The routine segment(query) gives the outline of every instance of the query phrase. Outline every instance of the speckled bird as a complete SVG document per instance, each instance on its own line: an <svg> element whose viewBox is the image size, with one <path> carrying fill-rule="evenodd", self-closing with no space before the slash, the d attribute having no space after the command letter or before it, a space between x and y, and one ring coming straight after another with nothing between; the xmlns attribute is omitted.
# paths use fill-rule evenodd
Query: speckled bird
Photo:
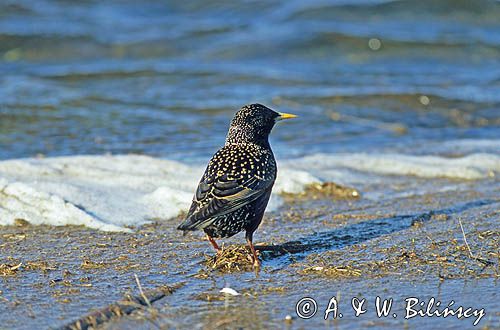
<svg viewBox="0 0 500 330"><path fill-rule="evenodd" d="M243 107L237 112L231 122L224 146L216 152L209 162L196 190L192 203L186 218L179 226L179 230L188 231L202 229L215 250L219 252L219 247L214 238L225 238L230 237L244 230L246 231L246 239L253 256L254 266L260 266L252 241L253 234L260 224L270 197L277 173L277 165L268 138L273 127L277 121L296 117L295 115L276 112L260 104L251 104Z"/></svg>

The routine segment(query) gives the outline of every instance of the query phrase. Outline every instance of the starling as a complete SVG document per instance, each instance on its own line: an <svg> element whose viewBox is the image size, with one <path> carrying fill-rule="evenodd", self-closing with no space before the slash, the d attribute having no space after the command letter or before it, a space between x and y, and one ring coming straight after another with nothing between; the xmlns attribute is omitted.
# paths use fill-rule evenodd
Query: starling
<svg viewBox="0 0 500 330"><path fill-rule="evenodd" d="M185 220L178 226L179 230L188 231L203 229L208 239L217 252L219 248L214 238L229 238L245 229L246 239L253 255L254 266L260 266L252 241L254 232L260 224L271 194L272 188L276 178L277 168L275 159L268 140L269 135L276 121L297 117L295 115L276 112L260 104L251 104L243 107L237 112L231 122L224 146L216 152L210 161L199 183L190 208Z"/></svg>

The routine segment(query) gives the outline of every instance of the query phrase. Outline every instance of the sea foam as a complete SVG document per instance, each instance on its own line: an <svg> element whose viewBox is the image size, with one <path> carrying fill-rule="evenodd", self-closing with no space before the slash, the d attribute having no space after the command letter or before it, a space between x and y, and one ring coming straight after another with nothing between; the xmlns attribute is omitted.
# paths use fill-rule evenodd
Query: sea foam
<svg viewBox="0 0 500 330"><path fill-rule="evenodd" d="M0 225L13 225L18 218L34 224L63 225L81 225L104 231L127 231L151 221L159 221L171 218L188 209L195 189L204 169L202 165L189 165L174 161L136 155L116 156L79 156L38 159L24 159L0 161ZM283 204L279 194L284 192L299 193L309 184L317 182L334 181L362 189L368 174L371 178L392 176L416 176L424 178L435 178L440 177L467 180L485 179L496 175L500 170L500 155L488 153L479 153L453 158L396 154L372 154L355 153L351 154L317 154L301 158L279 161L279 173L268 210L274 210Z"/></svg>

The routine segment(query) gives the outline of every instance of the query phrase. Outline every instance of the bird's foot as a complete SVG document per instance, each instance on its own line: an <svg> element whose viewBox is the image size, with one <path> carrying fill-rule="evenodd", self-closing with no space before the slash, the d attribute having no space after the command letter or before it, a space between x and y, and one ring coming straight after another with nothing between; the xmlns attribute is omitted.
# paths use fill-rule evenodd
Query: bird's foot
<svg viewBox="0 0 500 330"><path fill-rule="evenodd" d="M259 259L258 258L257 253L253 244L251 238L247 238L247 242L252 254L251 254L253 262L253 266L256 270L260 269L261 264Z"/></svg>
<svg viewBox="0 0 500 330"><path fill-rule="evenodd" d="M259 270L261 266L261 263L259 259L255 259L253 262L253 265L254 269Z"/></svg>

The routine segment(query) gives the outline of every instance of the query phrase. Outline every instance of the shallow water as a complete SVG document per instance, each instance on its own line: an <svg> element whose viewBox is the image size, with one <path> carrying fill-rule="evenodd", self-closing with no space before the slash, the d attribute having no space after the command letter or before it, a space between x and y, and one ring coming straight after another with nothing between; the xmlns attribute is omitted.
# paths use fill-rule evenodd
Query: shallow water
<svg viewBox="0 0 500 330"><path fill-rule="evenodd" d="M500 91L500 4L496 1L429 1L340 1L329 4L323 1L271 1L264 3L248 1L237 4L227 1L172 2L166 3L151 1L136 3L129 1L74 3L70 1L9 1L0 3L0 159L48 155L140 153L169 158L205 160L221 145L231 116L243 103L260 102L280 110L297 113L301 118L275 129L272 140L276 153L281 157L319 152L375 151L382 148L410 153L434 141L457 139L498 139ZM405 134L400 134L382 124L399 124ZM331 121L329 111L339 112L341 121Z"/></svg>

